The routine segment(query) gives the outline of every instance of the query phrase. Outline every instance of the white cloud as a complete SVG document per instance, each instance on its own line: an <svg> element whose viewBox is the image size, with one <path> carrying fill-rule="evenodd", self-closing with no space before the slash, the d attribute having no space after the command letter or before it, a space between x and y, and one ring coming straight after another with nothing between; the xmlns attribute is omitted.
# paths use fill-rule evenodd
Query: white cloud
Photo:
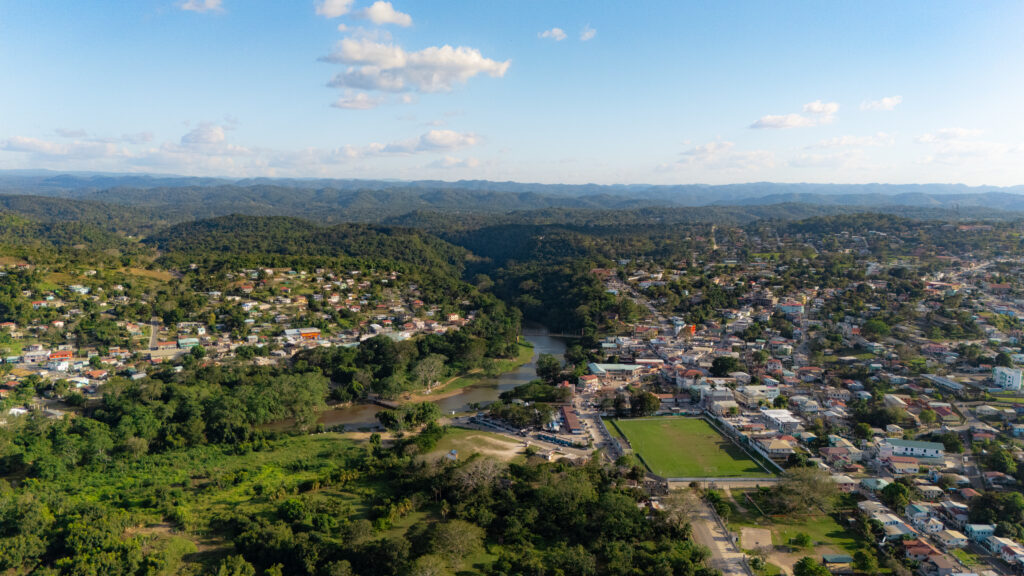
<svg viewBox="0 0 1024 576"><path fill-rule="evenodd" d="M230 142L230 126L204 122L188 132L177 141L168 141L155 145L90 141L49 140L20 136L0 140L0 158L6 153L26 155L28 159L18 158L17 164L65 170L158 171L195 175L247 176L276 174L293 176L359 174L385 166L390 170L403 162L402 158L426 156L440 159L440 166L451 168L473 168L481 164L477 159L449 156L452 152L481 144L481 138L474 134L441 129L432 129L412 138L388 143L346 144L333 148L310 148L295 150L244 147ZM151 139L152 134L142 133L138 140Z"/></svg>
<svg viewBox="0 0 1024 576"><path fill-rule="evenodd" d="M428 165L427 167L448 169L463 168L476 168L480 166L480 161L475 158L468 158L462 159L446 155L442 158Z"/></svg>
<svg viewBox="0 0 1024 576"><path fill-rule="evenodd" d="M68 143L59 143L28 137L15 136L0 142L0 150L11 152L18 152L29 153L37 156L51 158L84 159L98 158L117 155L121 153L120 149L112 143L80 141L75 141Z"/></svg>
<svg viewBox="0 0 1024 576"><path fill-rule="evenodd" d="M819 168L842 169L863 168L867 167L867 157L863 150L857 149L843 150L828 154L800 154L790 160L786 165L798 168Z"/></svg>
<svg viewBox="0 0 1024 576"><path fill-rule="evenodd" d="M902 96L898 95L896 96L884 97L879 100L862 102L860 106L860 110L871 111L893 111L903 100Z"/></svg>
<svg viewBox="0 0 1024 576"><path fill-rule="evenodd" d="M959 128L945 128L919 136L915 141L928 147L929 153L919 161L924 164L939 164L968 169L977 169L985 172L994 171L1007 166L1016 172L1024 158L1024 147L1011 145L1001 142L979 139L983 130Z"/></svg>
<svg viewBox="0 0 1024 576"><path fill-rule="evenodd" d="M775 158L772 152L764 150L745 151L736 149L735 143L727 141L716 141L693 147L681 153L678 161L660 165L658 170L665 171L672 171L688 169L707 169L738 173L772 167L775 163Z"/></svg>
<svg viewBox="0 0 1024 576"><path fill-rule="evenodd" d="M879 132L874 135L860 136L846 135L823 140L806 148L822 148L826 149L831 148L870 147L882 147L893 146L895 143L895 138L891 135L883 132Z"/></svg>
<svg viewBox="0 0 1024 576"><path fill-rule="evenodd" d="M812 114L820 118L826 118L830 120L839 109L839 104L834 102L829 102L825 103L820 100L818 100L805 104L802 108L803 112Z"/></svg>
<svg viewBox="0 0 1024 576"><path fill-rule="evenodd" d="M594 38L598 32L588 24L584 26L584 27L580 35L580 41L586 42Z"/></svg>
<svg viewBox="0 0 1024 576"><path fill-rule="evenodd" d="M319 0L316 5L316 14L323 16L328 19L337 18L349 12L354 0Z"/></svg>
<svg viewBox="0 0 1024 576"><path fill-rule="evenodd" d="M947 141L957 141L975 137L981 135L983 131L976 129L954 128L943 128L935 131L931 133L927 133L920 136L915 140L920 143L929 143Z"/></svg>
<svg viewBox="0 0 1024 576"><path fill-rule="evenodd" d="M455 131L443 129L439 130L431 130L414 139L390 143L380 148L380 152L404 154L419 152L440 151L450 151L475 145L480 141L476 135L469 133L460 133Z"/></svg>
<svg viewBox="0 0 1024 576"><path fill-rule="evenodd" d="M335 102L332 106L343 109L364 110L372 109L378 106L381 102L381 100L369 97L366 93L360 92L352 96L348 96L341 98Z"/></svg>
<svg viewBox="0 0 1024 576"><path fill-rule="evenodd" d="M556 41L561 41L567 38L567 35L561 28L555 27L548 30L538 33L538 37L544 39L552 39Z"/></svg>
<svg viewBox="0 0 1024 576"><path fill-rule="evenodd" d="M759 129L779 129L814 126L813 120L799 114L792 113L784 115L768 115L764 116L751 125L750 128Z"/></svg>
<svg viewBox="0 0 1024 576"><path fill-rule="evenodd" d="M388 42L380 42L367 38L344 38L324 60L348 65L345 71L336 75L329 84L333 87L390 92L446 92L480 74L486 74L492 77L503 77L510 65L510 61L500 62L485 57L476 49L465 47L454 48L449 45L430 47L414 52L408 52L398 45Z"/></svg>
<svg viewBox="0 0 1024 576"><path fill-rule="evenodd" d="M181 145L191 146L215 144L221 143L225 141L225 127L209 123L203 123L196 128L182 136L181 141Z"/></svg>
<svg viewBox="0 0 1024 576"><path fill-rule="evenodd" d="M412 17L408 14L396 11L389 1L378 0L369 7L363 10L358 13L359 17L365 18L377 25L393 24L403 27L408 27L412 25Z"/></svg>
<svg viewBox="0 0 1024 576"><path fill-rule="evenodd" d="M191 11L202 13L214 11L222 11L222 0L187 0L179 5L182 10Z"/></svg>
<svg viewBox="0 0 1024 576"><path fill-rule="evenodd" d="M824 102L818 100L803 105L802 110L804 114L793 113L781 115L767 115L762 117L748 127L754 129L782 129L802 127L811 127L832 122L840 107L838 103L832 102Z"/></svg>

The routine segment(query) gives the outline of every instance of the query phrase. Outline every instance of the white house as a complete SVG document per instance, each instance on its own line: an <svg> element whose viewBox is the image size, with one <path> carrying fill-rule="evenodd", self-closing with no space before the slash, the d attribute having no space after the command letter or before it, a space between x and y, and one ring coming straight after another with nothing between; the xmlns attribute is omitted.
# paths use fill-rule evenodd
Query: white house
<svg viewBox="0 0 1024 576"><path fill-rule="evenodd" d="M961 548L967 545L968 541L967 537L960 532L953 530L945 530L938 533L937 537L942 546L947 549L956 548Z"/></svg>
<svg viewBox="0 0 1024 576"><path fill-rule="evenodd" d="M993 373L993 378L995 386L1006 390L1020 391L1022 387L1022 370L999 366L994 368Z"/></svg>
<svg viewBox="0 0 1024 576"><path fill-rule="evenodd" d="M902 456L920 458L940 458L944 456L944 445L940 443L899 439L897 438L885 438L879 445L879 459L887 459L893 456Z"/></svg>

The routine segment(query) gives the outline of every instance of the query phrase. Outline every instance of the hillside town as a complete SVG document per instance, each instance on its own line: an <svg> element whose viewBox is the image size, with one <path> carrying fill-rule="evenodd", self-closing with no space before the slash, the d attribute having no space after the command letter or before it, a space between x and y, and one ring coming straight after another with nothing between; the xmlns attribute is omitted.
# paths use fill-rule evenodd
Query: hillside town
<svg viewBox="0 0 1024 576"><path fill-rule="evenodd" d="M982 261L951 259L946 267L922 275L909 290L891 281L905 270L901 264L866 263L864 278L835 287L804 286L788 291L774 284L784 270L758 258L744 264L732 260L703 268L717 288L736 294L732 306L714 310L708 319L697 324L660 312L659 290L685 276L686 270L651 269L624 262L619 270L595 270L611 293L630 295L644 312L635 322L623 323L620 335L604 338L595 352L607 361L589 363L576 388L585 401L577 403L583 415L593 410L607 417L628 415L637 389L653 391L660 404L646 415L702 415L769 472L780 473L793 467L814 466L828 473L840 494L855 497L857 513L872 526L877 543L922 576L995 573L1014 574L1024 570L1024 532L1019 522L1023 501L1019 492L1024 470L1024 395L1022 391L1021 291L1020 260ZM852 570L850 555L834 554L820 560L835 573ZM630 452L628 440L607 438L621 452ZM945 327L956 323L962 337L947 337ZM563 420L570 433L578 416L566 413ZM685 296L697 302L705 296L699 292ZM596 443L605 438L593 430ZM900 323L882 323L898 316Z"/></svg>
<svg viewBox="0 0 1024 576"><path fill-rule="evenodd" d="M77 391L85 399L96 396L102 384L114 375L140 381L155 367L193 362L210 365L241 359L258 365L287 360L302 350L334 346L351 347L379 335L401 342L420 334L442 334L463 327L475 317L467 302L440 304L425 302L417 286L403 281L398 272L349 270L242 269L224 274L219 287L200 293L188 291L173 295L162 283L175 277L171 273L137 270L114 274L82 269L65 283L53 281L73 276L65 272L54 274L23 263L8 266L0 275L4 281L28 285L25 279L45 275L49 290L20 289L6 306L11 312L0 324L0 354L5 381L0 386L0 399L13 395L26 380L58 383L54 397ZM48 408L47 398L18 398L8 411L19 415L32 408ZM48 414L57 418L65 412L49 408Z"/></svg>

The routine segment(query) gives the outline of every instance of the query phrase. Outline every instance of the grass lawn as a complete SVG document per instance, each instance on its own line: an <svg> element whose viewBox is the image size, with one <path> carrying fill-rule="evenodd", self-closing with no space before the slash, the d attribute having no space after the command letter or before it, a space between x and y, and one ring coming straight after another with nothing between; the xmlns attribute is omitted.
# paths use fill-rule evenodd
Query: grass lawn
<svg viewBox="0 0 1024 576"><path fill-rule="evenodd" d="M662 417L614 421L629 441L634 451L642 457L653 473L665 477L764 477L773 475L763 470L738 447L721 435L702 419L682 417Z"/></svg>
<svg viewBox="0 0 1024 576"><path fill-rule="evenodd" d="M815 544L822 543L842 549L852 554L859 548L858 542L854 534L841 526L829 515L795 518L788 518L784 520L774 520L769 527L773 533L773 543L777 545L786 545L800 533L807 533Z"/></svg>
<svg viewBox="0 0 1024 576"><path fill-rule="evenodd" d="M733 527L737 528L747 526L766 529L772 532L772 543L777 546L791 545L791 540L801 533L805 533L810 536L815 546L826 546L852 554L861 546L855 534L842 526L831 516L827 515L780 517L765 517L760 515L751 503L744 498L742 491L734 490L733 497L745 508L745 512L740 512L735 505L729 504L732 510L728 522Z"/></svg>
<svg viewBox="0 0 1024 576"><path fill-rule="evenodd" d="M993 396L994 399L993 402L1002 402L1018 404L1024 404L1024 397L1012 396L998 396Z"/></svg>
<svg viewBox="0 0 1024 576"><path fill-rule="evenodd" d="M978 564L978 558L976 555L961 549L954 549L949 552L954 556L963 564L968 567Z"/></svg>
<svg viewBox="0 0 1024 576"><path fill-rule="evenodd" d="M623 436L617 427L613 425L611 421L606 421L605 424L608 431L611 436L617 439L622 440L625 438Z"/></svg>

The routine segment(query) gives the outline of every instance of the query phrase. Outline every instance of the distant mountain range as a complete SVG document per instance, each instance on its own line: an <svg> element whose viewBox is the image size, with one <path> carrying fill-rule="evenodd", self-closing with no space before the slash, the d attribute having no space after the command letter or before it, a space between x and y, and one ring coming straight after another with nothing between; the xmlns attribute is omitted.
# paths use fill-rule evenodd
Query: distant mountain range
<svg viewBox="0 0 1024 576"><path fill-rule="evenodd" d="M1024 217L1024 186L1004 187L949 184L857 184L755 183L724 185L562 185L480 181L405 181L326 179L210 178L141 174L67 173L34 170L26 171L0 171L0 196L37 196L85 202L88 209L114 204L165 222L178 222L231 214L296 216L326 222L356 221L375 222L425 212L492 214L553 210L633 210L662 207L749 207L791 205L818 207L810 212L895 211L933 217L988 218ZM0 207L18 208L19 213L30 209L31 200L0 199ZM59 202L40 202L39 211L72 209Z"/></svg>

